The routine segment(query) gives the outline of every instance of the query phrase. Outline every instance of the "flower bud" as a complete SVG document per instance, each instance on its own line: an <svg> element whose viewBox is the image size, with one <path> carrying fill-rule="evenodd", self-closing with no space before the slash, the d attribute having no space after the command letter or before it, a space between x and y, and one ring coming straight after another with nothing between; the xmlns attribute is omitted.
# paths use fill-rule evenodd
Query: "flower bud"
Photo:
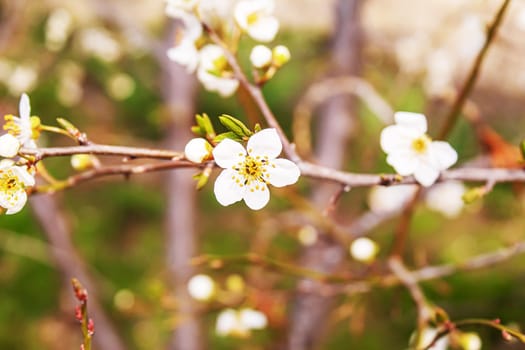
<svg viewBox="0 0 525 350"><path fill-rule="evenodd" d="M1 136L0 137L0 157L11 158L15 156L16 156L21 145L20 144L19 140L17 138L10 134L5 134Z"/></svg>
<svg viewBox="0 0 525 350"><path fill-rule="evenodd" d="M257 68L264 68L268 66L272 63L272 58L273 54L271 50L267 47L263 45L256 45L252 50L250 56L250 60L253 66Z"/></svg>
<svg viewBox="0 0 525 350"><path fill-rule="evenodd" d="M97 161L96 157L92 155L86 154L76 154L72 156L70 161L72 168L78 171L82 171L93 168L95 165Z"/></svg>
<svg viewBox="0 0 525 350"><path fill-rule="evenodd" d="M192 298L197 300L204 301L210 300L214 296L216 287L215 288L215 283L212 278L207 275L200 274L192 277L189 281L187 286L188 292Z"/></svg>
<svg viewBox="0 0 525 350"><path fill-rule="evenodd" d="M480 350L482 346L482 342L478 334L474 332L469 332L465 333L462 333L459 337L459 342L464 350Z"/></svg>
<svg viewBox="0 0 525 350"><path fill-rule="evenodd" d="M378 245L372 240L365 237L356 239L351 245L350 248L350 254L355 260L368 263L374 260L379 250Z"/></svg>
<svg viewBox="0 0 525 350"><path fill-rule="evenodd" d="M278 67L280 67L289 61L291 57L290 51L289 50L286 46L282 45L277 45L279 46L274 47L272 51L273 63Z"/></svg>
<svg viewBox="0 0 525 350"><path fill-rule="evenodd" d="M187 143L185 147L184 153L186 158L192 162L197 163L201 163L205 160L211 156L212 147L205 139L201 138L194 138Z"/></svg>

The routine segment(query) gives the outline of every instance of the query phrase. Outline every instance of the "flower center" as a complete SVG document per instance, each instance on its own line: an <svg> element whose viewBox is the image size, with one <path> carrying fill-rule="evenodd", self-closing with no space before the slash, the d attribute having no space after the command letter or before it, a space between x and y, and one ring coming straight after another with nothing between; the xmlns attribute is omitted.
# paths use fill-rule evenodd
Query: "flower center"
<svg viewBox="0 0 525 350"><path fill-rule="evenodd" d="M252 13L247 16L247 24L250 26L256 23L259 19L259 13L257 11Z"/></svg>
<svg viewBox="0 0 525 350"><path fill-rule="evenodd" d="M239 177L234 176L233 180L241 187L246 186L250 186L254 182L258 182L267 183L268 173L266 168L269 163L267 157L263 157L259 156L253 157L248 155L245 158L244 162L240 162L232 168L238 173ZM257 185L254 189L259 189Z"/></svg>
<svg viewBox="0 0 525 350"><path fill-rule="evenodd" d="M19 125L15 120L13 115L9 114L4 116L5 124L4 123L3 129L7 131L10 135L16 136L20 135L21 131L21 129Z"/></svg>
<svg viewBox="0 0 525 350"><path fill-rule="evenodd" d="M2 192L7 196L7 200L11 203L16 203L18 200L18 194L24 190L24 186L18 177L14 174L12 170L5 170L0 172L0 192Z"/></svg>
<svg viewBox="0 0 525 350"><path fill-rule="evenodd" d="M431 139L426 135L424 135L412 141L412 148L415 152L420 154L426 152L428 148L428 146L431 141Z"/></svg>

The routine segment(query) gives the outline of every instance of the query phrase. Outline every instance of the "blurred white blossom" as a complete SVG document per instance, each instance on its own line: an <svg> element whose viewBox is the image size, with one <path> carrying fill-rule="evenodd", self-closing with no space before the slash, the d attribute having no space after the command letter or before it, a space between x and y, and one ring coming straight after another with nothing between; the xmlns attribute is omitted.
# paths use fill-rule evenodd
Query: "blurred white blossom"
<svg viewBox="0 0 525 350"><path fill-rule="evenodd" d="M424 80L423 87L428 95L437 97L446 95L453 87L454 77L456 66L455 62L449 51L445 49L438 49L430 53L426 62L426 69L427 73Z"/></svg>
<svg viewBox="0 0 525 350"><path fill-rule="evenodd" d="M422 332L419 338L419 343L413 348L417 349L440 350L447 350L449 343L448 337L445 336L440 338L432 347L428 348L428 345L430 345L438 333L438 331L436 328L426 327Z"/></svg>
<svg viewBox="0 0 525 350"><path fill-rule="evenodd" d="M427 34L421 32L417 32L412 35L401 38L395 44L395 55L399 66L402 73L409 74L417 74L422 72L426 69L425 61L430 48L430 40Z"/></svg>
<svg viewBox="0 0 525 350"><path fill-rule="evenodd" d="M456 181L447 181L445 182L436 184L430 188L425 197L426 204L429 208L439 212L449 218L457 217L461 212L464 206L464 202L462 197L466 189L462 182Z"/></svg>
<svg viewBox="0 0 525 350"><path fill-rule="evenodd" d="M223 97L229 97L236 91L239 85L239 81L235 78L224 54L223 48L217 45L212 44L208 44L201 49L200 54L200 64L197 75L199 80L207 90L218 93Z"/></svg>
<svg viewBox="0 0 525 350"><path fill-rule="evenodd" d="M52 51L58 51L62 49L68 38L70 34L72 27L73 22L71 14L66 9L62 8L57 8L52 12L47 20L45 30L45 44L48 49Z"/></svg>
<svg viewBox="0 0 525 350"><path fill-rule="evenodd" d="M61 64L59 71L59 77L56 94L59 101L62 105L69 107L73 106L80 102L83 94L83 90L82 81L84 77L84 70L80 65L72 61L66 61Z"/></svg>
<svg viewBox="0 0 525 350"><path fill-rule="evenodd" d="M422 185L427 187L433 184L437 179L441 171L446 169L453 165L457 160L457 153L446 141L432 141L426 133L427 129L427 124L426 117L422 114L406 112L397 112L395 115L396 124L388 126L382 131L380 139L381 146L387 155L387 162L402 176L414 175L415 179Z"/></svg>
<svg viewBox="0 0 525 350"><path fill-rule="evenodd" d="M215 283L211 277L207 275L203 274L199 274L192 277L189 281L187 286L188 292L190 296L197 300L204 301L211 299L215 293L216 288Z"/></svg>
<svg viewBox="0 0 525 350"><path fill-rule="evenodd" d="M299 242L305 246L310 246L316 243L318 238L318 233L315 227L311 225L306 225L302 227L301 228L298 233L298 238Z"/></svg>
<svg viewBox="0 0 525 350"><path fill-rule="evenodd" d="M376 256L379 251L379 247L376 242L366 237L362 237L353 241L350 247L350 253L353 258L358 261L365 262L370 262L374 260Z"/></svg>
<svg viewBox="0 0 525 350"><path fill-rule="evenodd" d="M276 17L273 16L273 13L275 5L273 0L244 0L237 3L234 10L234 16L236 21L240 28L246 32L251 37L255 40L263 42L269 42L273 40L277 33L279 28L279 23Z"/></svg>
<svg viewBox="0 0 525 350"><path fill-rule="evenodd" d="M265 314L259 311L248 308L237 310L229 308L220 312L217 318L216 325L216 332L218 335L225 336L246 337L250 336L252 330L263 329L267 326L267 318Z"/></svg>
<svg viewBox="0 0 525 350"><path fill-rule="evenodd" d="M121 47L117 40L112 35L110 32L102 28L97 27L94 27L83 30L80 34L80 45L85 54L91 55L103 61L111 63L115 62L121 57L122 51Z"/></svg>
<svg viewBox="0 0 525 350"><path fill-rule="evenodd" d="M37 68L34 64L28 63L24 63L26 64L16 65L13 69L9 77L6 82L9 93L14 96L18 96L25 92L32 91L35 86L37 82L38 76Z"/></svg>
<svg viewBox="0 0 525 350"><path fill-rule="evenodd" d="M369 192L368 199L368 204L372 212L377 214L392 213L396 213L402 209L414 195L417 190L417 185L397 185L395 186L373 186Z"/></svg>
<svg viewBox="0 0 525 350"><path fill-rule="evenodd" d="M7 132L17 138L21 146L31 148L35 148L36 146L35 139L37 139L39 135L37 128L39 125L39 119L36 117L32 118L30 115L30 102L27 94L23 93L20 99L19 106L19 117L10 114L4 116L5 123L3 127Z"/></svg>
<svg viewBox="0 0 525 350"><path fill-rule="evenodd" d="M464 350L481 350L482 346L482 342L481 339L477 333L473 332L466 332L468 333L463 333L459 335L459 342Z"/></svg>
<svg viewBox="0 0 525 350"><path fill-rule="evenodd" d="M168 15L181 21L182 25L177 28L176 42L174 47L168 49L167 54L170 59L186 68L186 70L190 73L194 72L199 63L199 52L196 46L196 41L202 36L202 25L198 18L193 14L181 10L175 9L168 13Z"/></svg>

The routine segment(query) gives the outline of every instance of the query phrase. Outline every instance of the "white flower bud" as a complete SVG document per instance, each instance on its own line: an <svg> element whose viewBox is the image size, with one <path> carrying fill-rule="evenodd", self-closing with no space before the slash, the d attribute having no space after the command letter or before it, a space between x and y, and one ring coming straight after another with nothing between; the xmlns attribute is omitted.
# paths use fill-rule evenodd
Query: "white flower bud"
<svg viewBox="0 0 525 350"><path fill-rule="evenodd" d="M197 300L206 301L211 299L215 293L215 284L212 278L207 275L200 274L192 277L189 281L187 287L190 296Z"/></svg>
<svg viewBox="0 0 525 350"><path fill-rule="evenodd" d="M460 335L459 340L460 343L465 350L480 350L482 346L482 342L478 334L474 332L468 332Z"/></svg>
<svg viewBox="0 0 525 350"><path fill-rule="evenodd" d="M76 154L72 156L70 161L72 168L78 171L82 171L93 168L98 162L98 161L95 156L87 154Z"/></svg>
<svg viewBox="0 0 525 350"><path fill-rule="evenodd" d="M356 239L351 245L350 248L350 253L353 258L358 261L365 262L369 262L373 261L377 254L379 250L378 245L372 240L365 237Z"/></svg>
<svg viewBox="0 0 525 350"><path fill-rule="evenodd" d="M239 311L239 316L240 322L245 328L250 329L264 329L267 325L267 318L265 314L259 311L248 308L244 308Z"/></svg>
<svg viewBox="0 0 525 350"><path fill-rule="evenodd" d="M203 138L194 138L187 143L184 151L186 158L192 162L197 163L201 163L210 156L212 150L212 146Z"/></svg>
<svg viewBox="0 0 525 350"><path fill-rule="evenodd" d="M269 66L272 62L272 51L267 47L263 45L256 45L252 50L250 56L250 60L253 66L257 68L263 68Z"/></svg>
<svg viewBox="0 0 525 350"><path fill-rule="evenodd" d="M17 155L19 149L21 145L18 139L12 135L7 133L1 136L0 137L0 156L6 158L11 158Z"/></svg>
<svg viewBox="0 0 525 350"><path fill-rule="evenodd" d="M278 67L280 67L289 61L291 57L290 51L289 50L286 46L282 45L277 45L279 46L274 47L272 51L273 60L274 64Z"/></svg>

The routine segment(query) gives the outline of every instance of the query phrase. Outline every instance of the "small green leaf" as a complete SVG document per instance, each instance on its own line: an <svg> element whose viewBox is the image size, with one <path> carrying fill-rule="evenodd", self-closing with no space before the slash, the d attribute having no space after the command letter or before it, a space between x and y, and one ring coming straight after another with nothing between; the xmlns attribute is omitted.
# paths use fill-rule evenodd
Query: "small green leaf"
<svg viewBox="0 0 525 350"><path fill-rule="evenodd" d="M219 121L229 130L233 132L238 136L241 138L250 136L254 133L248 129L244 123L243 123L239 120L231 116L224 114L220 116L219 117Z"/></svg>
<svg viewBox="0 0 525 350"><path fill-rule="evenodd" d="M254 127L254 129L255 133L256 133L262 130L262 128L260 124L258 123L256 123Z"/></svg>
<svg viewBox="0 0 525 350"><path fill-rule="evenodd" d="M231 131L229 132L222 133L218 135L213 139L213 143L216 144L227 138L236 141L243 141L242 137L240 137L235 133Z"/></svg>
<svg viewBox="0 0 525 350"><path fill-rule="evenodd" d="M202 137L206 136L204 135L202 130L200 126L192 126L191 128L191 132L197 135L198 136L202 136Z"/></svg>
<svg viewBox="0 0 525 350"><path fill-rule="evenodd" d="M480 187L475 187L468 190L463 194L462 199L465 204L470 204L481 198L486 194L486 189L482 186Z"/></svg>
<svg viewBox="0 0 525 350"><path fill-rule="evenodd" d="M203 137L204 136L207 136L211 138L215 137L215 131L212 124L210 119L206 113L201 114L203 115L196 115L196 120L198 125L204 133Z"/></svg>

